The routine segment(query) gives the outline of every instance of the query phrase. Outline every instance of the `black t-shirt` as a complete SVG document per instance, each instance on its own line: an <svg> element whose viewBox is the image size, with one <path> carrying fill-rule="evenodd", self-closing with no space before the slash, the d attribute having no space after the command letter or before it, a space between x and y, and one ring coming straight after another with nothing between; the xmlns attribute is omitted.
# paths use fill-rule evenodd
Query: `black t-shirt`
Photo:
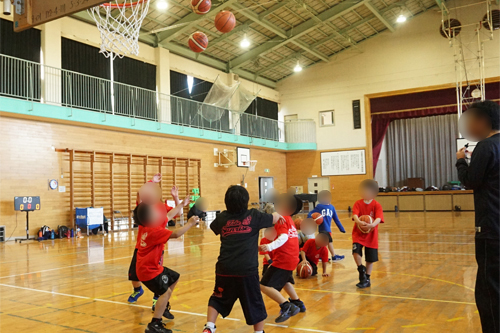
<svg viewBox="0 0 500 333"><path fill-rule="evenodd" d="M468 188L474 190L475 216L475 226L481 228L480 232L476 232L476 238L495 239L500 239L500 139L500 134L496 134L478 143L475 148L472 154L470 165L463 159L458 160L456 164L458 171L459 180Z"/></svg>
<svg viewBox="0 0 500 333"><path fill-rule="evenodd" d="M273 215L262 213L255 209L252 209L240 214L231 214L225 211L217 215L216 219L211 223L210 227L216 235L220 235L221 244L220 253L216 267L216 274L231 276L246 276L258 274L258 247L259 233L260 229L271 227L273 226Z"/></svg>

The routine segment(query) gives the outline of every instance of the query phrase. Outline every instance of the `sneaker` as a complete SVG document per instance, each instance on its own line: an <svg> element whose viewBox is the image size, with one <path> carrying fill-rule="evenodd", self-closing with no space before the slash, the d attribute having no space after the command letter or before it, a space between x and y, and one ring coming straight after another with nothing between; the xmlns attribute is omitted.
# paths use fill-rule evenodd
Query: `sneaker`
<svg viewBox="0 0 500 333"><path fill-rule="evenodd" d="M339 255L335 254L337 255L332 256L331 261L336 262L341 261L345 259L345 256L343 255Z"/></svg>
<svg viewBox="0 0 500 333"><path fill-rule="evenodd" d="M306 308L304 304L300 299L296 300L292 300L289 298L290 303L294 304L296 306L300 309L300 312L305 312L306 310Z"/></svg>
<svg viewBox="0 0 500 333"><path fill-rule="evenodd" d="M297 315L300 311L299 307L287 301L281 305L280 306L281 308L279 316L275 319L275 323L280 323L285 321L289 319L291 317Z"/></svg>
<svg viewBox="0 0 500 333"><path fill-rule="evenodd" d="M205 326L203 332L201 333L215 333L216 329L217 328L213 328L213 329L207 326Z"/></svg>
<svg viewBox="0 0 500 333"><path fill-rule="evenodd" d="M136 303L139 297L140 297L144 294L144 290L143 290L142 286L141 286L139 291L137 292L132 293L129 297L128 300L129 303Z"/></svg>
<svg viewBox="0 0 500 333"><path fill-rule="evenodd" d="M366 288L371 287L371 283L370 279L366 279L366 280L357 284L356 283L356 287L362 289Z"/></svg>
<svg viewBox="0 0 500 333"><path fill-rule="evenodd" d="M163 318L164 317L167 319L172 320L174 319L174 315L170 312L171 308L170 303L168 303L166 308L163 314Z"/></svg>
<svg viewBox="0 0 500 333"><path fill-rule="evenodd" d="M165 328L162 322L150 322L147 327L145 331L145 333L173 333L172 330Z"/></svg>
<svg viewBox="0 0 500 333"><path fill-rule="evenodd" d="M355 286L361 285L365 285L367 280L366 271L366 267L363 265L359 265L357 269L359 274L359 283Z"/></svg>

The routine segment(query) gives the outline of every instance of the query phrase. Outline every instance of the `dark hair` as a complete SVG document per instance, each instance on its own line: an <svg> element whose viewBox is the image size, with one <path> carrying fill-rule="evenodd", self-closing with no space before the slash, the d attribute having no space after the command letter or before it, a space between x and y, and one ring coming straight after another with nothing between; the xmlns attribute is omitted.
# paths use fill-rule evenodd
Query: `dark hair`
<svg viewBox="0 0 500 333"><path fill-rule="evenodd" d="M473 103L467 112L471 112L474 116L486 119L490 123L492 130L500 130L500 105L490 100L485 101Z"/></svg>
<svg viewBox="0 0 500 333"><path fill-rule="evenodd" d="M379 192L379 188L378 184L375 180L371 179L366 179L361 182L360 187L369 189L369 190L374 192L375 194L375 195Z"/></svg>
<svg viewBox="0 0 500 333"><path fill-rule="evenodd" d="M144 203L140 203L134 210L133 212L133 216L134 222L142 226L145 226L148 220L149 214L149 207L148 205Z"/></svg>
<svg viewBox="0 0 500 333"><path fill-rule="evenodd" d="M248 209L249 195L248 191L244 187L237 185L232 185L227 189L225 196L225 201L227 212L235 214L244 212Z"/></svg>

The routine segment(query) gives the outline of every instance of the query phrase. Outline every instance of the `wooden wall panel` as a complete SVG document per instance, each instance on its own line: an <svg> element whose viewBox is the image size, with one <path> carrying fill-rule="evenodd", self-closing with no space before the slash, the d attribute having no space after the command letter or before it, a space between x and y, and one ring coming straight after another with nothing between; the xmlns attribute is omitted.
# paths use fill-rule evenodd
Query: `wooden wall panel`
<svg viewBox="0 0 500 333"><path fill-rule="evenodd" d="M314 175L321 177L321 170L320 151L307 151L303 152L291 152L287 153L286 161L287 171L287 186L303 186L304 192L307 193L308 182L308 178ZM332 191L332 204L339 210L347 210L349 206L352 207L355 201L359 200L358 187L360 182L370 177L367 175L352 175L348 176L330 176L330 185L335 187Z"/></svg>
<svg viewBox="0 0 500 333"><path fill-rule="evenodd" d="M70 162L60 153L56 153L51 147L157 156L173 156L186 159L201 159L201 194L208 199L210 209L224 209L224 193L229 185L239 183L246 169L233 167L227 169L212 167L217 158L213 155L213 148L234 150L234 146L216 143L199 142L141 134L120 132L107 129L99 129L6 117L0 117L0 163L0 225L6 225L7 236L23 236L25 227L24 214L17 213L17 229L16 225L16 213L13 209L13 197L21 195L37 195L41 196L42 210L30 214L31 233L34 234L44 223L54 228L58 225L70 224L71 214L69 210L71 198L69 192L70 182L69 171L64 168L64 164ZM279 191L286 191L286 157L284 152L251 148L252 159L258 160L255 172L248 172L246 179L252 203L258 201L258 176L275 177L275 185ZM109 160L104 159L95 166L95 192L109 196L110 186ZM137 190L151 174L145 175L144 170L143 158L133 158L130 200L134 203ZM87 180L91 182L90 158L84 161L75 155L75 171L86 173ZM57 179L60 185L68 187L68 191L62 193L48 189L48 179ZM163 192L167 194L173 178L167 166L163 166L165 181ZM83 206L90 206L91 190L87 194L82 191L81 196L74 199ZM96 200L95 206L105 206L106 217L111 217L110 201L103 198ZM114 173L115 186L120 186L121 173L127 170L117 169ZM120 198L115 198L115 204L119 206ZM148 173L155 171L147 169ZM269 169L269 174L263 171Z"/></svg>

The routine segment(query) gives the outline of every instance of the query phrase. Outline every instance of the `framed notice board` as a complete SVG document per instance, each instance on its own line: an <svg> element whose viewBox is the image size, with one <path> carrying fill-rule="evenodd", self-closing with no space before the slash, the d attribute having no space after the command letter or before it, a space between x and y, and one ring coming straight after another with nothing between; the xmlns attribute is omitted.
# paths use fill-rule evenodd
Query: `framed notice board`
<svg viewBox="0 0 500 333"><path fill-rule="evenodd" d="M321 168L322 176L352 175L366 174L365 150L362 149L358 150L343 151L331 152L321 152Z"/></svg>

